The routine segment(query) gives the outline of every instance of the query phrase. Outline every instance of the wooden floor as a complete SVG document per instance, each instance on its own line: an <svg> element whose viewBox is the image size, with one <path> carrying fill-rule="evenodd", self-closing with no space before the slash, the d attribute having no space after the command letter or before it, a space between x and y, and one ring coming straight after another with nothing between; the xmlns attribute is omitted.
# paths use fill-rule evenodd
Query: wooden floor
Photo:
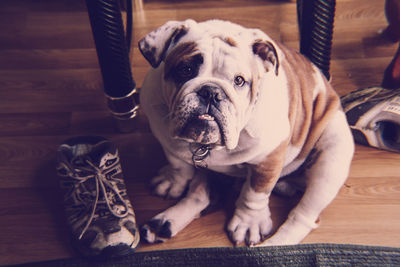
<svg viewBox="0 0 400 267"><path fill-rule="evenodd" d="M173 203L150 195L147 182L166 161L160 147L146 126L146 118L139 116L137 130L129 134L117 133L106 107L101 87L101 78L84 0L2 0L0 6L0 265L21 263L70 257L77 255L70 246L68 230L62 216L62 207L55 168L55 152L61 142L71 136L93 134L107 136L119 146L128 190L140 224L147 220ZM346 243L400 247L400 155L361 146L357 146L349 178L336 199L322 214L322 225L305 239L304 243L324 242L331 243ZM356 89L380 84L384 70L394 55L397 45L383 40L378 32L387 26L383 10L385 0L337 0L337 7L331 71L333 77L332 83L340 96ZM143 11L135 13L133 69L134 77L140 87L149 66L138 52L136 45L138 39L151 30L169 20L182 20L188 18L203 20L214 18L227 19L247 26L260 28L291 47L298 47L296 8L294 1L276 0L169 1L145 0ZM197 220L165 244L153 245L141 244L139 251L195 247L232 246L223 230L228 218L226 209L221 209ZM283 220L294 201L274 196L271 205L275 223Z"/></svg>

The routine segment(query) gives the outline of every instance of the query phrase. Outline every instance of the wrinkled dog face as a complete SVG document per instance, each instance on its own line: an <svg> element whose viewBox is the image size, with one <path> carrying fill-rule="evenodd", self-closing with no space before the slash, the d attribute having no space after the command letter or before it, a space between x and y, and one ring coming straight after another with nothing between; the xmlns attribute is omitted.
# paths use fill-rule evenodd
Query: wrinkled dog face
<svg viewBox="0 0 400 267"><path fill-rule="evenodd" d="M165 102L169 109L170 133L173 137L196 143L221 145L233 150L237 145L240 133L247 121L258 95L257 82L266 69L272 75L277 75L279 63L277 54L274 46L270 41L262 40L259 31L245 29L240 26L220 21L214 23L202 24L190 20L183 22L170 22L153 32L140 41L139 46L143 54L153 67L163 68L164 75L162 88Z"/></svg>
<svg viewBox="0 0 400 267"><path fill-rule="evenodd" d="M170 105L172 133L174 137L181 138L195 143L227 145L231 142L237 142L241 121L251 100L250 94L252 75L249 70L249 62L246 62L246 56L240 61L240 49L232 46L218 37L201 40L197 43L193 42L186 42L179 44L165 59L165 75L166 87L173 87Z"/></svg>

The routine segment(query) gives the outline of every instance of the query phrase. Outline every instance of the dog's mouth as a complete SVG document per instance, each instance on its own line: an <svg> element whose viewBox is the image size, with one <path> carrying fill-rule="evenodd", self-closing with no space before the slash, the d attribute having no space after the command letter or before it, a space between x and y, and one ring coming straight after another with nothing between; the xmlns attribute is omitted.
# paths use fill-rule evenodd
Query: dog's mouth
<svg viewBox="0 0 400 267"><path fill-rule="evenodd" d="M192 90L190 93L182 94L172 106L171 123L172 136L190 143L194 143L216 147L228 146L232 135L232 129L234 126L234 120L230 117L234 117L232 113L233 108L231 103L221 86L215 86L209 83L196 87L200 89Z"/></svg>
<svg viewBox="0 0 400 267"><path fill-rule="evenodd" d="M215 119L212 115L208 114L203 114L201 115L200 116L199 114L198 119L208 121L215 121Z"/></svg>
<svg viewBox="0 0 400 267"><path fill-rule="evenodd" d="M194 114L188 118L188 119L177 136L177 138L183 139L189 142L192 142L200 144L208 144L223 145L223 132L217 116L211 113L205 113L203 114Z"/></svg>

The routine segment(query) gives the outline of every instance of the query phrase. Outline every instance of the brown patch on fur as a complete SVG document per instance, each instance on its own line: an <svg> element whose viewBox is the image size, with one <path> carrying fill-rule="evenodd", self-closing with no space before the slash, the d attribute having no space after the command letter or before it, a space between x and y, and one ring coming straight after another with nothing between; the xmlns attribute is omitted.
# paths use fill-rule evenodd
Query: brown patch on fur
<svg viewBox="0 0 400 267"><path fill-rule="evenodd" d="M198 49L197 48L197 44L193 42L187 42L178 45L168 54L165 61L164 78L165 80L169 80L174 82L175 86L167 86L163 92L168 105L172 105L174 102L181 86L188 80L198 75L199 70L200 66L203 62L203 59ZM183 78L179 73L180 64L187 64L191 66L192 75Z"/></svg>
<svg viewBox="0 0 400 267"><path fill-rule="evenodd" d="M227 38L223 39L225 43L226 43L232 47L237 47L237 43L234 39L230 37L225 37Z"/></svg>
<svg viewBox="0 0 400 267"><path fill-rule="evenodd" d="M253 168L254 170L251 179L251 185L256 192L263 192L270 193L275 185L280 176L288 145L302 148L300 153L296 159L304 160L310 153L334 114L340 107L340 102L339 97L327 81L323 77L326 90L320 90L313 100L314 91L316 84L314 77L315 71L310 63L305 57L298 53L283 46L279 45L279 47L286 57L281 64L287 77L290 101L289 106L289 118L291 129L291 133L290 138L281 144L261 163Z"/></svg>
<svg viewBox="0 0 400 267"><path fill-rule="evenodd" d="M253 166L252 170L251 183L251 187L257 192L264 192L268 194L271 193L276 183L280 177L284 162L287 148L288 144L288 140L283 142L268 155L265 160L258 165Z"/></svg>
<svg viewBox="0 0 400 267"><path fill-rule="evenodd" d="M237 47L237 43L233 38L228 36L228 37L221 35L217 35L213 37L216 38L217 38L228 45L232 47Z"/></svg>
<svg viewBox="0 0 400 267"><path fill-rule="evenodd" d="M191 57L192 57L197 54L198 54L197 45L195 42L186 42L179 45L174 49L170 52L166 58L165 63L164 79L168 79L171 75L172 70L176 67L182 62L189 61Z"/></svg>
<svg viewBox="0 0 400 267"><path fill-rule="evenodd" d="M291 126L291 137L290 144L297 147L302 147L302 150L297 159L305 159L318 140L333 115L340 107L340 101L338 96L326 79L322 76L326 90L320 90L313 100L314 91L316 84L314 77L315 71L312 64L302 55L297 52L282 46L279 48L284 52L286 59L282 65L287 76L290 98L290 103L289 118Z"/></svg>
<svg viewBox="0 0 400 267"><path fill-rule="evenodd" d="M314 146L322 134L330 120L338 109L341 109L340 100L338 96L334 90L328 82L324 78L324 83L327 89L319 94L314 102L314 110L312 120L311 129L301 154L299 156L303 158L307 156L309 152Z"/></svg>
<svg viewBox="0 0 400 267"><path fill-rule="evenodd" d="M282 65L283 68L287 77L289 92L290 103L289 118L291 125L292 133L291 144L295 146L300 146L307 135L307 131L305 131L310 125L312 119L313 105L313 92L316 82L313 77L314 71L309 61L303 56L297 52L290 50L285 47L281 47L281 49L285 55L285 59Z"/></svg>
<svg viewBox="0 0 400 267"><path fill-rule="evenodd" d="M289 85L289 90L291 97L289 117L292 131L290 144L297 147L302 147L301 153L296 159L305 159L315 145L335 112L340 108L340 101L338 96L331 86L321 74L324 81L325 90L320 90L313 100L314 91L316 84L314 77L315 71L309 61L303 55L285 48L280 48L284 51L286 58L284 67L286 72Z"/></svg>

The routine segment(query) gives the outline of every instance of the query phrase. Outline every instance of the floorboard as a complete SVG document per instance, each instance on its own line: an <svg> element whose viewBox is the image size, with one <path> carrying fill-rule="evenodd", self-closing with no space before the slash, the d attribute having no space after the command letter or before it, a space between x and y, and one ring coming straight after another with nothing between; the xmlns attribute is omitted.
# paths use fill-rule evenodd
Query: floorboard
<svg viewBox="0 0 400 267"><path fill-rule="evenodd" d="M129 194L140 225L175 202L152 196L147 182L166 161L161 148L151 133L145 117L140 112L134 132L127 134L118 133L106 107L96 53L84 0L2 0L0 13L0 133L0 265L14 264L77 256L76 252L71 248L69 232L62 215L62 207L55 168L57 146L70 136L95 134L104 136L116 143L119 148ZM321 226L310 234L302 243L346 243L400 247L400 155L357 145L349 177L335 200L323 213ZM150 66L137 50L137 41L150 31L169 20L183 20L188 18L203 20L215 18L231 20L249 27L260 28L287 45L298 50L299 41L295 2L286 0L259 0L183 1L145 0L143 10L135 10L132 49L133 74L139 88ZM332 83L339 96L360 88L379 85L385 70L398 46L382 38L380 33L387 25L384 13L384 0L337 0L331 67ZM231 246L224 229L230 215L233 201L227 203L216 211L194 221L174 238L162 244L153 245L141 244L137 251L198 247ZM275 228L282 222L298 199L287 199L274 195L270 203Z"/></svg>

